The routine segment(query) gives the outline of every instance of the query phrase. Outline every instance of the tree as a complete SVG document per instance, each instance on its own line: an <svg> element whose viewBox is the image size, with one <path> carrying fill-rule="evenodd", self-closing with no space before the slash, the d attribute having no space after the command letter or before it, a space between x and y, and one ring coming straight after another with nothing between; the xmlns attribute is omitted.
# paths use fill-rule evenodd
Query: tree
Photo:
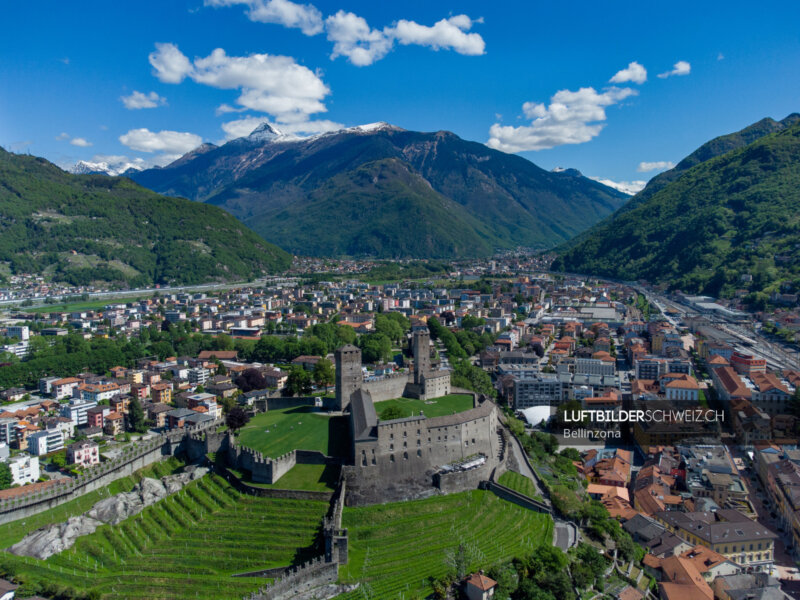
<svg viewBox="0 0 800 600"><path fill-rule="evenodd" d="M312 375L314 382L319 386L325 386L326 390L329 385L333 384L335 376L334 368L329 359L322 358L315 364Z"/></svg>
<svg viewBox="0 0 800 600"><path fill-rule="evenodd" d="M231 431L236 432L247 424L250 418L249 414L243 409L241 407L235 406L228 413L226 419L226 424Z"/></svg>
<svg viewBox="0 0 800 600"><path fill-rule="evenodd" d="M147 426L145 420L144 412L138 398L134 397L131 401L128 410L128 425L131 430L138 433L145 433L147 430Z"/></svg>
<svg viewBox="0 0 800 600"><path fill-rule="evenodd" d="M267 389L267 382L262 372L256 368L247 368L233 382L245 393L254 390Z"/></svg>
<svg viewBox="0 0 800 600"><path fill-rule="evenodd" d="M287 378L287 382L286 386L292 395L303 395L311 393L312 389L312 379L311 374L302 367L294 366L293 365Z"/></svg>
<svg viewBox="0 0 800 600"><path fill-rule="evenodd" d="M400 407L396 406L389 406L381 412L380 417L381 421L388 421L403 418L405 415L403 411Z"/></svg>
<svg viewBox="0 0 800 600"><path fill-rule="evenodd" d="M9 466L5 463L0 463L0 490L2 490L10 488L13 482L12 474Z"/></svg>

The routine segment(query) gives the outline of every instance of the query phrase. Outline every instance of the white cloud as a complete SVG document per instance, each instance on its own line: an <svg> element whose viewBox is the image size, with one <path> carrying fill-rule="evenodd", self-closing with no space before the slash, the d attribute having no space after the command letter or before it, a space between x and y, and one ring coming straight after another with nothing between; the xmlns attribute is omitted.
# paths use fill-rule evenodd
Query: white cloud
<svg viewBox="0 0 800 600"><path fill-rule="evenodd" d="M150 108L166 105L166 98L159 96L154 90L146 94L138 91L134 91L128 96L121 96L120 98L126 109L132 110Z"/></svg>
<svg viewBox="0 0 800 600"><path fill-rule="evenodd" d="M321 12L314 6L310 4L300 4L286 0L204 0L207 6L221 7L236 5L244 5L248 7L247 15L250 20L256 22L279 24L286 27L299 29L306 35L315 35L323 31L323 21Z"/></svg>
<svg viewBox="0 0 800 600"><path fill-rule="evenodd" d="M70 144L75 146L82 147L88 147L92 146L92 143L86 140L85 138L76 137L70 140Z"/></svg>
<svg viewBox="0 0 800 600"><path fill-rule="evenodd" d="M723 53L721 52L719 52L717 56L717 60L720 61L724 60L725 57Z"/></svg>
<svg viewBox="0 0 800 600"><path fill-rule="evenodd" d="M131 130L119 137L120 142L131 149L147 153L161 152L167 155L179 156L199 146L202 142L202 137L192 133L163 130L157 133L145 128Z"/></svg>
<svg viewBox="0 0 800 600"><path fill-rule="evenodd" d="M644 161L639 163L637 170L639 172L648 172L656 170L660 170L671 169L676 165L670 161L654 161L650 162Z"/></svg>
<svg viewBox="0 0 800 600"><path fill-rule="evenodd" d="M355 66L367 66L382 58L391 50L393 43L392 37L386 32L371 28L365 19L353 13L340 10L334 15L328 17L325 22L328 40L335 43L331 57L333 59L339 56L346 56Z"/></svg>
<svg viewBox="0 0 800 600"><path fill-rule="evenodd" d="M677 61L674 65L672 70L657 75L658 77L663 79L672 76L682 76L690 74L691 70L691 66L689 62L685 61Z"/></svg>
<svg viewBox="0 0 800 600"><path fill-rule="evenodd" d="M61 132L55 139L58 141L63 141L68 140L70 139L70 135L65 132Z"/></svg>
<svg viewBox="0 0 800 600"><path fill-rule="evenodd" d="M238 89L242 91L235 103L247 109L270 114L280 121L290 122L307 121L310 115L327 111L322 100L331 92L318 75L306 67L298 64L290 57L265 54L253 54L246 56L228 56L224 49L218 48L205 58L195 58L192 63L173 44L157 44L157 51L150 55L150 62L155 65L162 63L160 56L164 51L168 54L170 63L184 64L183 72L195 82L219 89ZM225 112L232 108L224 104L219 110ZM178 59L177 52L184 60Z"/></svg>
<svg viewBox="0 0 800 600"><path fill-rule="evenodd" d="M224 141L247 136L255 129L264 123L268 123L283 134L294 135L299 137L343 129L343 125L329 120L319 120L291 123L281 123L275 124L267 118L261 117L246 117L244 118L227 122L222 124L222 128L226 135Z"/></svg>
<svg viewBox="0 0 800 600"><path fill-rule="evenodd" d="M189 60L178 48L175 44L169 43L155 43L156 51L152 52L148 58L150 63L153 67L155 76L162 82L176 84L182 82L184 78L192 72L192 66Z"/></svg>
<svg viewBox="0 0 800 600"><path fill-rule="evenodd" d="M610 83L620 83L633 82L639 84L641 84L645 82L647 78L647 71L642 65L635 61L630 63L626 68L619 71L610 79Z"/></svg>
<svg viewBox="0 0 800 600"><path fill-rule="evenodd" d="M463 55L483 55L485 50L485 42L478 33L467 33L471 28L474 21L466 15L461 14L439 21L432 26L424 26L413 21L401 20L390 30L390 34L401 44L406 45L414 44L431 47L436 50L443 49L451 49Z"/></svg>
<svg viewBox="0 0 800 600"><path fill-rule="evenodd" d="M492 148L511 153L529 150L540 150L562 145L584 143L599 135L604 126L606 118L605 108L639 93L631 88L611 87L599 94L593 87L585 87L576 91L562 90L553 95L549 105L541 103L527 102L523 104L523 111L526 117L532 121L530 125L517 127L493 124L490 129L490 138L486 145Z"/></svg>
<svg viewBox="0 0 800 600"><path fill-rule="evenodd" d="M597 177L589 177L593 180L626 194L633 195L637 193L643 189L648 182L643 180L625 181L614 181L609 179L605 179Z"/></svg>

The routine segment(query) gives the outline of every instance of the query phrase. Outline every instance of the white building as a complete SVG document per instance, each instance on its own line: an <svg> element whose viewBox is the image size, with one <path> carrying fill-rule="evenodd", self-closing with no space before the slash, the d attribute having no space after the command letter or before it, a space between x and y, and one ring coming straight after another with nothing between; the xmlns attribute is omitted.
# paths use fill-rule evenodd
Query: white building
<svg viewBox="0 0 800 600"><path fill-rule="evenodd" d="M97 406L97 402L77 399L72 399L69 404L63 406L61 412L62 416L70 418L77 427L87 423L87 411L92 407Z"/></svg>
<svg viewBox="0 0 800 600"><path fill-rule="evenodd" d="M58 427L51 428L36 432L28 436L28 450L30 454L39 456L60 450L64 448L64 439L62 430Z"/></svg>
<svg viewBox="0 0 800 600"><path fill-rule="evenodd" d="M9 459L9 466L11 471L13 483L21 485L34 482L38 480L40 476L39 459L35 456L31 456L27 454L19 454Z"/></svg>

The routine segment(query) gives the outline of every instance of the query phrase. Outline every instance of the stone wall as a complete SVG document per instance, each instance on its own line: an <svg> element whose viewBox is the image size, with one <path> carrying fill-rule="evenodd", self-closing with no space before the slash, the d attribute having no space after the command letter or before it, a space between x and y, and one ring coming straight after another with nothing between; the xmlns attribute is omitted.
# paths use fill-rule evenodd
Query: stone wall
<svg viewBox="0 0 800 600"><path fill-rule="evenodd" d="M49 509L101 488L115 480L132 474L138 470L167 457L185 452L188 448L187 441L191 436L197 436L207 430L214 431L221 421L213 421L195 427L167 432L129 446L120 456L84 470L78 477L70 478L43 491L20 496L11 499L0 501L0 524L31 516Z"/></svg>
<svg viewBox="0 0 800 600"><path fill-rule="evenodd" d="M408 373L399 373L390 375L378 380L364 382L361 387L369 391L374 402L378 402L403 397L406 387L410 380Z"/></svg>
<svg viewBox="0 0 800 600"><path fill-rule="evenodd" d="M485 481L481 487L491 491L501 498L508 501L528 509L541 513L552 514L552 510L548 505L528 497L502 485L491 481Z"/></svg>
<svg viewBox="0 0 800 600"><path fill-rule="evenodd" d="M444 493L453 493L476 489L478 489L483 481L488 480L493 470L493 465L488 461L480 466L469 470L444 473L436 473L433 478L433 482L436 487Z"/></svg>
<svg viewBox="0 0 800 600"><path fill-rule="evenodd" d="M321 557L294 568L268 586L246 597L245 600L281 600L293 598L302 593L323 585L335 583L338 577L338 564L334 562L326 562Z"/></svg>
<svg viewBox="0 0 800 600"><path fill-rule="evenodd" d="M260 487L241 480L236 474L225 468L223 472L228 482L240 491L249 495L261 497L266 497L279 499L323 501L328 502L332 499L334 493L330 492L276 489Z"/></svg>

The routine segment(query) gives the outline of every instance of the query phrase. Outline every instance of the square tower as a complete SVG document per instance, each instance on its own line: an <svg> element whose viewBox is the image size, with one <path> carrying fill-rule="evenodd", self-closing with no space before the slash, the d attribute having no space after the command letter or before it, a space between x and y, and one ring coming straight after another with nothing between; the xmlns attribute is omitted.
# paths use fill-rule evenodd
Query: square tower
<svg viewBox="0 0 800 600"><path fill-rule="evenodd" d="M428 331L418 331L414 333L413 340L414 370L414 383L418 385L422 385L426 374L431 370L430 353L430 335Z"/></svg>
<svg viewBox="0 0 800 600"><path fill-rule="evenodd" d="M355 391L361 388L363 381L363 377L361 367L361 351L357 346L347 344L335 350L335 383L336 405L337 410L345 410L349 405L351 396Z"/></svg>

